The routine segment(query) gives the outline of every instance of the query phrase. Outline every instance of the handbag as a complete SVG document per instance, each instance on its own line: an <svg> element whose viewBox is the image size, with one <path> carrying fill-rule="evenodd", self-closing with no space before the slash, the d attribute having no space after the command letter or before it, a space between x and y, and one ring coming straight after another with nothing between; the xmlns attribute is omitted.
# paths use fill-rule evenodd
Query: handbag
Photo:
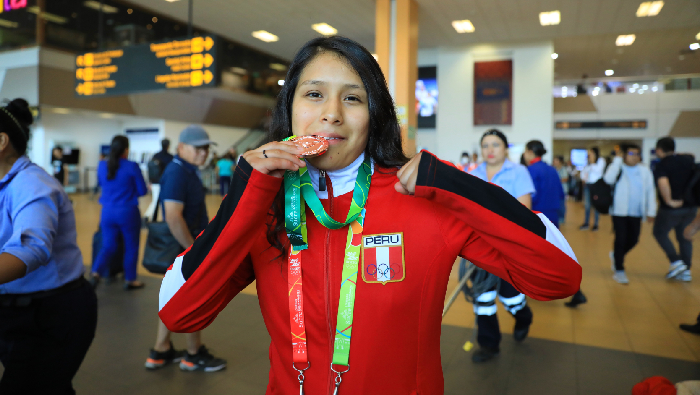
<svg viewBox="0 0 700 395"><path fill-rule="evenodd" d="M148 232L144 254L142 263L145 269L152 273L159 274L165 274L177 257L185 250L175 238L172 234L166 222L152 222L147 225ZM157 204L154 218L161 204Z"/></svg>

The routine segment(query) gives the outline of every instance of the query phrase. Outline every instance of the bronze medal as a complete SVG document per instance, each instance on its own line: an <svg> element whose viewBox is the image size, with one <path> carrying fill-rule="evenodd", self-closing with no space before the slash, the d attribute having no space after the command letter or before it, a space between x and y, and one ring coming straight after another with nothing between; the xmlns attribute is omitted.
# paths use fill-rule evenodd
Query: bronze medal
<svg viewBox="0 0 700 395"><path fill-rule="evenodd" d="M301 157L305 158L309 158L321 155L326 152L329 146L328 142L325 138L313 136L299 136L291 139L295 144L301 147L303 151Z"/></svg>

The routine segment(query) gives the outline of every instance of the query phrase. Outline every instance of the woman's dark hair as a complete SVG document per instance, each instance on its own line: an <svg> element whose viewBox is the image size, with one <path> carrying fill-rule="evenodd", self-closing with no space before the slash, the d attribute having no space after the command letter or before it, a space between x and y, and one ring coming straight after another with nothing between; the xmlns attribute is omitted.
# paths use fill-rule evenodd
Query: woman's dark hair
<svg viewBox="0 0 700 395"><path fill-rule="evenodd" d="M600 156L599 149L596 145L596 147L592 147L588 149L593 152L595 154L595 158L594 162L597 161Z"/></svg>
<svg viewBox="0 0 700 395"><path fill-rule="evenodd" d="M5 107L0 107L0 133L5 133L8 135L11 145L20 156L26 154L27 147L30 136L30 131L29 127L33 122L33 117L28 104L24 99L17 98L8 103Z"/></svg>
<svg viewBox="0 0 700 395"><path fill-rule="evenodd" d="M508 141L506 136L502 132L497 129L490 129L483 134L481 138L480 143L483 142L483 139L488 136L495 136L502 140L506 149L508 148Z"/></svg>
<svg viewBox="0 0 700 395"><path fill-rule="evenodd" d="M533 152L537 157L541 157L546 154L547 150L545 149L543 144L541 141L537 140L530 140L526 145L526 150L528 150L533 151Z"/></svg>
<svg viewBox="0 0 700 395"><path fill-rule="evenodd" d="M369 155L379 167L389 168L401 166L408 162L402 147L401 131L398 123L393 101L384 76L376 60L362 45L348 38L338 36L315 38L306 43L297 53L289 67L283 87L278 96L276 105L273 109L268 137L268 141L280 141L292 135L292 108L294 95L302 73L306 66L319 55L328 53L336 56L351 66L361 79L368 96L369 124L369 135L365 155ZM273 221L268 223L267 238L271 245L284 253L284 247L279 239L279 234L284 231L284 193L282 187L273 204L272 211Z"/></svg>
<svg viewBox="0 0 700 395"><path fill-rule="evenodd" d="M123 155L125 151L129 148L129 141L127 137L122 135L117 135L112 140L108 157L107 164L108 173L107 174L107 179L110 180L114 179L119 168L120 159Z"/></svg>

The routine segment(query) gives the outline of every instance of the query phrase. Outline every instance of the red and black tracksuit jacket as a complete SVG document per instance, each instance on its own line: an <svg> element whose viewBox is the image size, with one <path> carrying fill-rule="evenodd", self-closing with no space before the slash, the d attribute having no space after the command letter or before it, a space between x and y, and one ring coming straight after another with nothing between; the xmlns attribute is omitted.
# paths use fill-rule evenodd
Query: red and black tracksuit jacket
<svg viewBox="0 0 700 395"><path fill-rule="evenodd" d="M441 318L449 275L457 257L461 256L512 284L519 291L537 300L551 300L570 296L580 288L581 270L569 245L553 224L542 215L530 211L502 189L461 171L424 152L419 167L415 196L406 196L395 191L396 169L374 168L367 204L363 235L378 235L402 232L406 276L401 282L369 283L358 274L350 357L350 370L343 376L341 392L345 394L423 394L443 394L444 387L440 356ZM235 170L229 195L224 199L217 215L189 249L178 258L166 275L160 293L160 319L173 332L192 332L205 329L238 293L255 280L262 314L271 338L269 353L271 368L266 394L296 394L299 390L297 374L293 369L288 303L287 256L271 246L266 237L270 209L283 181L255 170L242 158ZM311 395L332 393L334 376L330 371L347 228L330 230L322 226L307 208L309 249L303 252L304 307L310 367L306 372L305 393ZM330 190L328 199L322 200L325 210L338 221L345 221L353 192L334 197ZM280 234L281 240L288 244L286 235Z"/></svg>

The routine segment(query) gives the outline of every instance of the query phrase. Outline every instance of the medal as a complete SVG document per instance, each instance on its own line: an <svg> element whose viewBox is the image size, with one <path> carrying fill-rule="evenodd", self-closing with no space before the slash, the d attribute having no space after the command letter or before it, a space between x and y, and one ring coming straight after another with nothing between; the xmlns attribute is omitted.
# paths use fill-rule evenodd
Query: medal
<svg viewBox="0 0 700 395"><path fill-rule="evenodd" d="M311 136L292 136L282 141L292 141L303 149L301 156L303 158L309 158L322 155L324 153L325 153L329 146L329 143L324 137Z"/></svg>

